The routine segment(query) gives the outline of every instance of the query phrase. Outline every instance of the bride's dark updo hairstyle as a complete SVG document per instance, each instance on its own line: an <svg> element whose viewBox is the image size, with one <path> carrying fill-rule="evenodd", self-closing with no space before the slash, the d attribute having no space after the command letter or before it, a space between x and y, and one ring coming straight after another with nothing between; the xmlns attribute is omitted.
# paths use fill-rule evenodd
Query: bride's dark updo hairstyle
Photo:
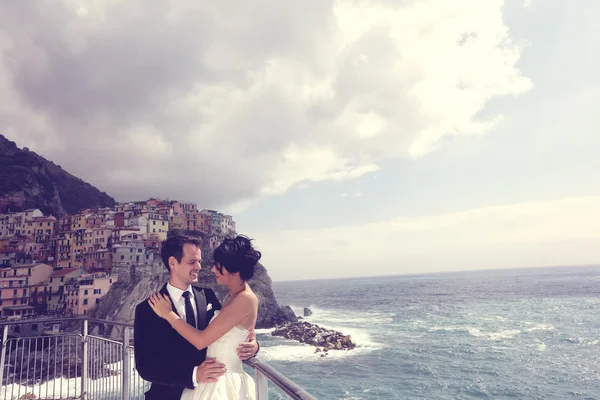
<svg viewBox="0 0 600 400"><path fill-rule="evenodd" d="M253 277L256 265L261 257L261 253L253 248L251 243L251 239L243 235L239 235L234 238L227 238L213 251L213 258L217 269L223 275L223 266L231 274L239 272L240 277L243 281L247 281Z"/></svg>

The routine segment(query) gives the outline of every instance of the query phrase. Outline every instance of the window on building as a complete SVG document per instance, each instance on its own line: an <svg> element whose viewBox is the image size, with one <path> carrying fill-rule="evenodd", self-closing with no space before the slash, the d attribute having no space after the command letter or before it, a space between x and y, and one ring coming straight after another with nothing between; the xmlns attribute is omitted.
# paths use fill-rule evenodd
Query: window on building
<svg viewBox="0 0 600 400"><path fill-rule="evenodd" d="M84 299L83 301L83 305L87 305L88 303L88 299Z"/></svg>

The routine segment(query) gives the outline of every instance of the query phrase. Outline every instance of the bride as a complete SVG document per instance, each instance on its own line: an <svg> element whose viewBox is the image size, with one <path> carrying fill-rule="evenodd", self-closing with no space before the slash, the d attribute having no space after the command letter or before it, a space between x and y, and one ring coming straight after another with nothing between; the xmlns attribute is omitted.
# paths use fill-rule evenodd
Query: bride
<svg viewBox="0 0 600 400"><path fill-rule="evenodd" d="M255 388L253 379L243 371L242 362L237 356L236 349L239 343L247 340L250 331L254 329L257 320L258 300L247 282L253 275L257 263L261 257L261 253L253 248L250 239L240 235L233 239L227 239L213 252L214 264L211 271L215 276L217 283L229 287L228 298L220 311L216 311L206 330L200 331L188 324L174 312L169 297L159 293L152 295L148 301L155 313L166 320L179 334L198 349L207 348L207 357L215 357L216 361L225 365L226 373L215 382L201 383L194 389L185 389L180 400L255 400Z"/></svg>

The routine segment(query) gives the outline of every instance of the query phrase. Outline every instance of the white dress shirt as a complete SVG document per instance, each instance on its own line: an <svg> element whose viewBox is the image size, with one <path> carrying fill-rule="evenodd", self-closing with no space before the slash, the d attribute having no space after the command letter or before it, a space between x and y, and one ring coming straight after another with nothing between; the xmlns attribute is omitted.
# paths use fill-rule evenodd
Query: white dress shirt
<svg viewBox="0 0 600 400"><path fill-rule="evenodd" d="M195 319L197 324L198 318L198 313L196 305L194 293L192 289L191 284L185 291L171 285L170 283L167 283L167 290L180 317L186 322L185 298L183 296L184 291L190 292L191 296L190 297L191 304L195 314ZM198 384L197 380L196 382L197 365L193 370L192 382L195 388Z"/></svg>
<svg viewBox="0 0 600 400"><path fill-rule="evenodd" d="M170 296L173 301L179 315L184 321L186 320L185 299L182 294L186 291L190 293L190 298L191 304L195 314L196 321L198 321L198 313L196 307L195 297L191 285L185 291L175 287L168 283L167 286L167 290Z"/></svg>

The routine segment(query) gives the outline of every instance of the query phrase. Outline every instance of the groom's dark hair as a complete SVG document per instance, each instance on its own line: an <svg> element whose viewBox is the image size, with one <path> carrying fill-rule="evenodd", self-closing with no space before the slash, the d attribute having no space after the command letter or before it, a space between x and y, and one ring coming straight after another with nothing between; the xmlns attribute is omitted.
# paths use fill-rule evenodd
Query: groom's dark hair
<svg viewBox="0 0 600 400"><path fill-rule="evenodd" d="M185 236L181 235L174 235L169 237L164 241L162 242L161 251L161 258L164 264L168 271L170 271L169 262L169 257L174 257L179 262L181 262L183 255L183 249L185 244L190 244L195 246L201 249L201 241L198 239Z"/></svg>

